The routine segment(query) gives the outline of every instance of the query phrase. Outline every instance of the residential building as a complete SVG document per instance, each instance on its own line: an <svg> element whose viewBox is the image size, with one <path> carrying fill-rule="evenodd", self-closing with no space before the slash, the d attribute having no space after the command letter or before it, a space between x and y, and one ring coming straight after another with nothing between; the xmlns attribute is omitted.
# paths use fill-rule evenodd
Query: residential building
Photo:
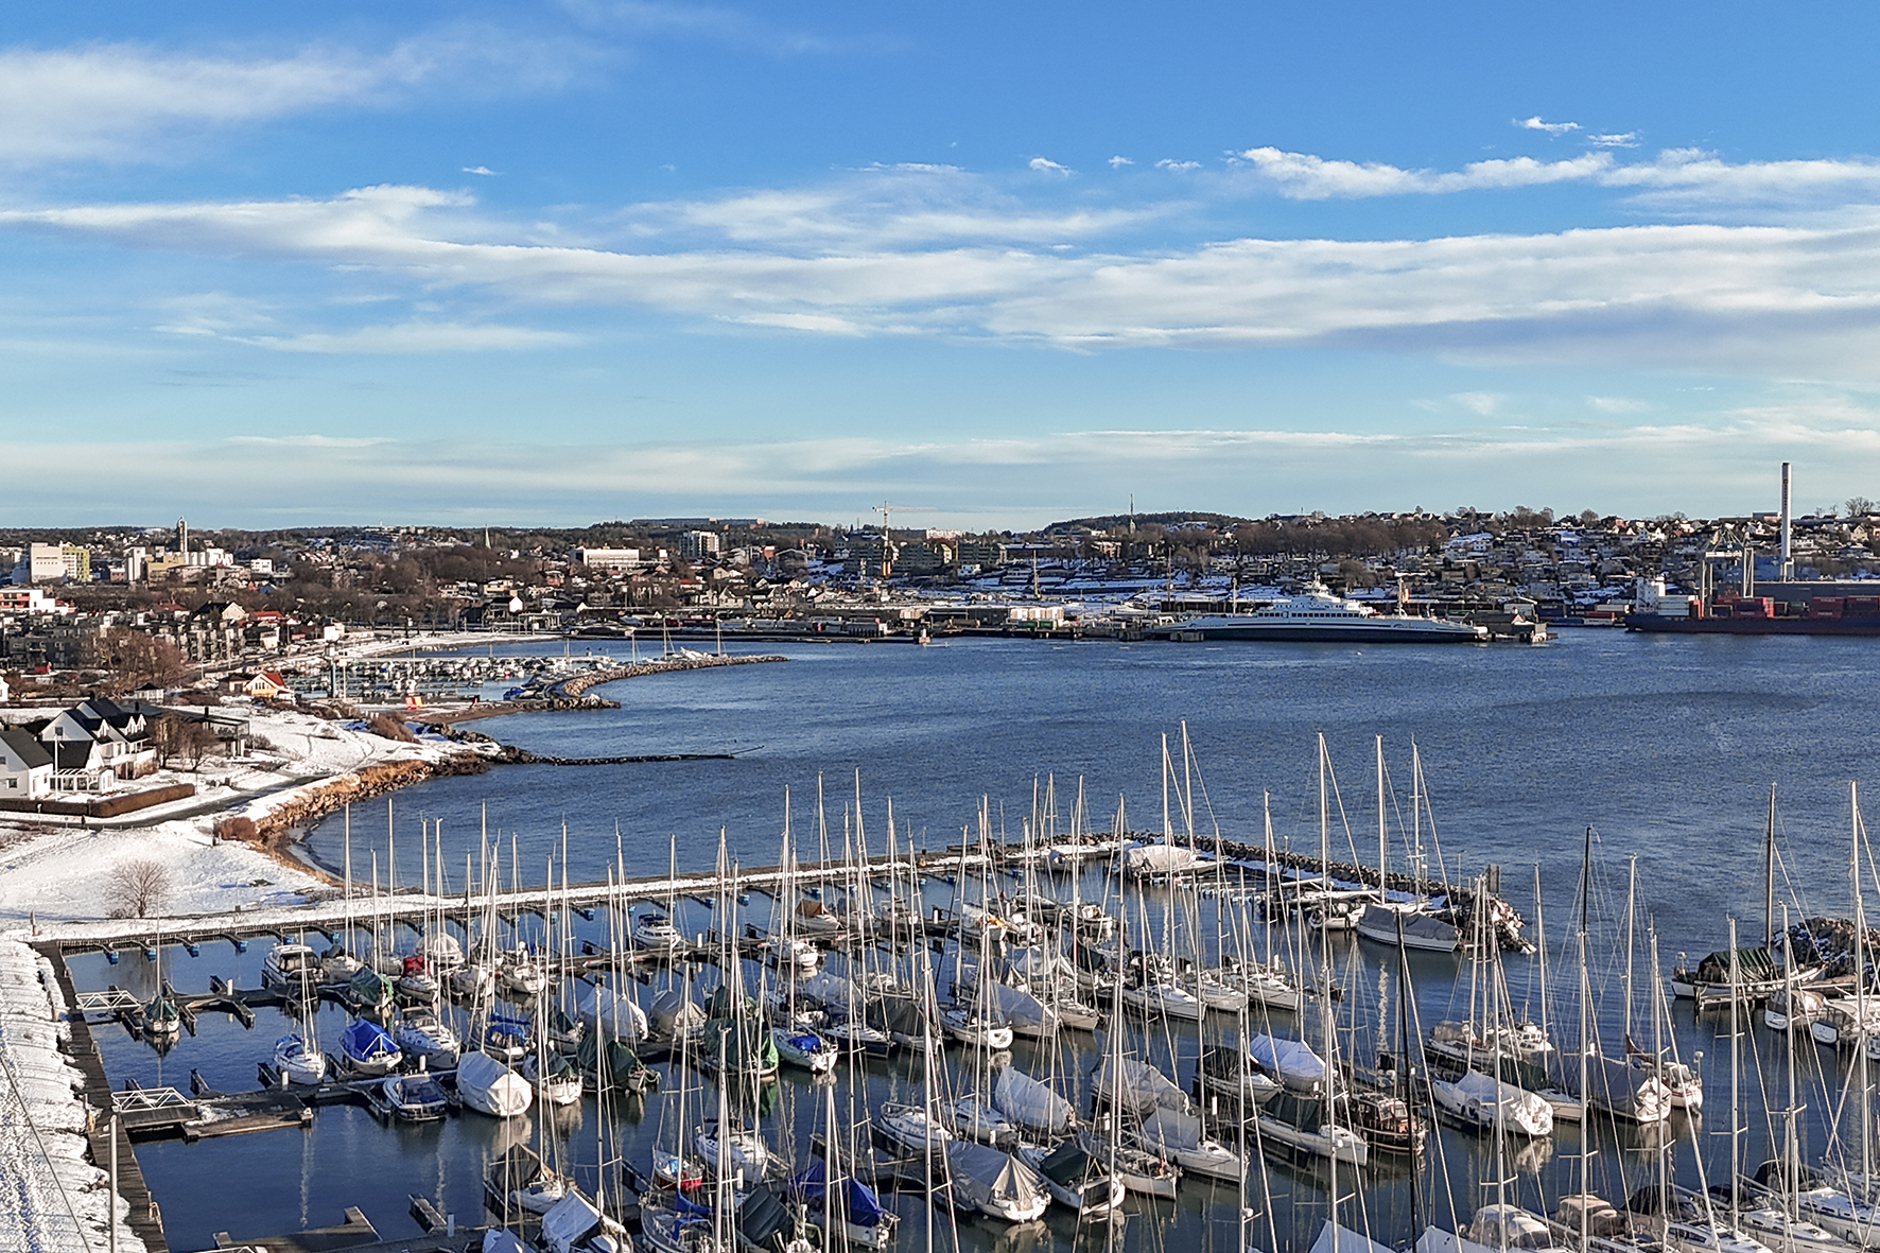
<svg viewBox="0 0 1880 1253"><path fill-rule="evenodd" d="M582 564L594 570L637 571L642 565L641 550L634 548L581 548L575 550L576 559Z"/></svg>
<svg viewBox="0 0 1880 1253"><path fill-rule="evenodd" d="M686 531L681 537L680 554L684 560L694 561L717 556L721 550L721 537L715 532L699 530Z"/></svg>
<svg viewBox="0 0 1880 1253"><path fill-rule="evenodd" d="M141 712L124 709L105 697L93 697L51 719L38 737L54 754L55 787L65 790L98 790L105 778L131 779L156 768L156 749L150 742L146 719Z"/></svg>
<svg viewBox="0 0 1880 1253"><path fill-rule="evenodd" d="M28 731L21 728L0 729L0 799L26 799L45 795L52 790L54 763L51 751Z"/></svg>

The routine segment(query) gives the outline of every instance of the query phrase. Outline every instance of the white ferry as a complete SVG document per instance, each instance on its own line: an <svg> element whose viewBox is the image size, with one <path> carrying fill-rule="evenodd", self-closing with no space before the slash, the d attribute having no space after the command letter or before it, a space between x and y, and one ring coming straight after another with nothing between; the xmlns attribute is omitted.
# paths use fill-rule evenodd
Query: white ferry
<svg viewBox="0 0 1880 1253"><path fill-rule="evenodd" d="M1277 599L1249 612L1193 616L1149 629L1151 634L1189 641L1212 640L1318 642L1482 642L1490 638L1487 628L1466 623L1394 613L1386 614L1359 602L1336 595L1316 582L1299 594Z"/></svg>

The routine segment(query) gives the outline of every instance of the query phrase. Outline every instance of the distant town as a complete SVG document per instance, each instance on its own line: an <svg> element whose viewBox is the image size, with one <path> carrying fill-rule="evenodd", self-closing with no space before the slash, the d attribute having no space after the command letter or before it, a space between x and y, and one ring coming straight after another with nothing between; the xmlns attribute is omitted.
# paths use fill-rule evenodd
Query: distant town
<svg viewBox="0 0 1880 1253"><path fill-rule="evenodd" d="M1154 615L1215 609L1316 583L1353 599L1395 603L1458 619L1514 611L1552 625L1615 622L1635 603L1642 581L1663 579L1665 594L1707 598L1721 585L1804 604L1828 585L1873 577L1880 518L1870 500L1783 521L1779 510L1723 518L1558 516L1547 510L1278 515L1254 520L1210 513L1129 514L1064 521L1025 533L777 522L758 518L640 518L570 530L409 526L192 531L184 520L164 527L1 531L0 673L14 685L112 675L122 684L175 682L181 669L269 656L362 633L475 632L612 635L647 631L878 633L959 628L1102 635L1128 631ZM1783 531L1793 531L1786 569Z"/></svg>

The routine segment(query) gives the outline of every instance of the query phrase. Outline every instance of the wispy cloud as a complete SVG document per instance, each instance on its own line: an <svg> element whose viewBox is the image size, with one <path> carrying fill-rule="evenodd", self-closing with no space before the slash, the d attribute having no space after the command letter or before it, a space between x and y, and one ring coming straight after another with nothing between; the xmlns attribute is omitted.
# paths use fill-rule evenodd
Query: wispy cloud
<svg viewBox="0 0 1880 1253"><path fill-rule="evenodd" d="M155 138L258 123L334 107L381 107L424 84L446 79L483 93L495 82L505 91L534 89L563 82L585 61L581 53L568 46L467 28L430 33L377 53L335 46L313 46L286 56L184 55L129 42L52 50L13 48L0 51L0 162L18 165L73 160L155 161L177 159L176 145L154 143Z"/></svg>
<svg viewBox="0 0 1880 1253"><path fill-rule="evenodd" d="M1133 160L1125 156L1119 155L1115 155L1108 159L1108 164L1113 168L1120 168L1125 166L1129 166L1134 164Z"/></svg>
<svg viewBox="0 0 1880 1253"><path fill-rule="evenodd" d="M1565 134L1581 129L1579 124L1571 121L1549 123L1536 115L1523 119L1518 119L1513 123L1520 128L1544 132L1553 135Z"/></svg>
<svg viewBox="0 0 1880 1253"><path fill-rule="evenodd" d="M1031 158L1028 165L1032 171L1053 173L1061 175L1069 175L1072 171L1066 166L1042 156Z"/></svg>
<svg viewBox="0 0 1880 1253"><path fill-rule="evenodd" d="M1162 158L1155 163L1155 168L1179 172L1193 171L1200 168L1200 162L1189 160L1180 161L1170 158Z"/></svg>
<svg viewBox="0 0 1880 1253"><path fill-rule="evenodd" d="M1485 417L1495 413L1505 397L1494 393L1476 392L1454 393L1450 399L1468 410Z"/></svg>
<svg viewBox="0 0 1880 1253"><path fill-rule="evenodd" d="M513 326L440 322L408 322L394 325L366 326L341 332L307 332L290 335L226 336L236 341L276 350L301 353L386 355L531 350L568 346L582 341L578 335Z"/></svg>
<svg viewBox="0 0 1880 1253"><path fill-rule="evenodd" d="M1648 402L1626 397L1592 395L1585 398L1589 406L1603 413L1614 414L1630 414L1648 412L1654 407Z"/></svg>
<svg viewBox="0 0 1880 1253"><path fill-rule="evenodd" d="M1059 251L1001 238L955 243L936 234L904 242L823 230L819 204L748 207L718 223L718 243L667 250L651 235L639 251L528 241L536 227L506 229L459 192L376 186L324 200L97 206L0 212L0 228L58 232L225 257L295 260L370 272L435 302L485 300L659 310L712 323L787 327L806 334L930 335L1055 343L1069 347L1327 345L1381 347L1491 361L1600 359L1658 366L1793 370L1822 377L1868 378L1876 371L1869 344L1880 323L1880 234L1866 225L1833 229L1667 225L1401 240L1235 239L1182 249ZM445 313L436 320L472 324L481 319ZM764 239L764 221L782 234Z"/></svg>
<svg viewBox="0 0 1880 1253"><path fill-rule="evenodd" d="M831 35L778 24L733 8L707 4L669 3L658 0L561 0L561 8L590 29L631 35L693 38L775 57L786 57L884 49L898 44L896 40L877 36Z"/></svg>
<svg viewBox="0 0 1880 1253"><path fill-rule="evenodd" d="M462 167L462 172L478 176L487 177L493 177L497 176L497 172L483 165L478 165L473 167Z"/></svg>
<svg viewBox="0 0 1880 1253"><path fill-rule="evenodd" d="M1611 148L1634 148L1638 146L1637 132L1625 132L1621 133L1603 133L1589 134L1584 141L1593 146Z"/></svg>
<svg viewBox="0 0 1880 1253"><path fill-rule="evenodd" d="M1525 157L1487 160L1470 164L1458 171L1411 170L1383 163L1361 163L1261 147L1239 152L1236 158L1276 185L1283 196L1302 200L1412 194L1444 194L1474 190L1526 187L1592 179L1613 166L1613 159L1606 153L1593 153L1548 163Z"/></svg>

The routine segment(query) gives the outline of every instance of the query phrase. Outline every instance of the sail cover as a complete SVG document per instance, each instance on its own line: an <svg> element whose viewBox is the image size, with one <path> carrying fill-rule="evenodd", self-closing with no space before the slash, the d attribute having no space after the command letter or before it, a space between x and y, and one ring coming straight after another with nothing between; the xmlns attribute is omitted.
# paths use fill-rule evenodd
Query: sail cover
<svg viewBox="0 0 1880 1253"><path fill-rule="evenodd" d="M1327 1220L1309 1253L1392 1253L1387 1247L1358 1232Z"/></svg>
<svg viewBox="0 0 1880 1253"><path fill-rule="evenodd" d="M1014 1067L1008 1067L1001 1071L994 1086L993 1103L1004 1116L1026 1130L1053 1136L1065 1134L1069 1128L1073 1112L1070 1103L1047 1086Z"/></svg>
<svg viewBox="0 0 1880 1253"><path fill-rule="evenodd" d="M1253 1035L1248 1042L1248 1055L1254 1063L1289 1087L1306 1090L1316 1089L1325 1080L1326 1068L1322 1059L1305 1042L1262 1035Z"/></svg>
<svg viewBox="0 0 1880 1253"><path fill-rule="evenodd" d="M1168 1108L1158 1108L1146 1115L1142 1123L1141 1134L1144 1145L1164 1155L1172 1151L1185 1151L1199 1148L1202 1137L1202 1128L1199 1119L1190 1114Z"/></svg>
<svg viewBox="0 0 1880 1253"><path fill-rule="evenodd" d="M648 1033L648 1021L645 1013L628 997L599 984L580 991L577 1001L577 1016L592 1029L602 1030L614 1038L637 1040Z"/></svg>
<svg viewBox="0 0 1880 1253"><path fill-rule="evenodd" d="M996 1200L1007 1208L1020 1209L1038 1204L1046 1196L1042 1180L1032 1168L1006 1152L970 1141L951 1140L946 1143L946 1151L956 1187L964 1199L975 1208L982 1208L987 1201Z"/></svg>
<svg viewBox="0 0 1880 1253"><path fill-rule="evenodd" d="M1120 1070L1115 1068L1113 1060L1107 1057L1095 1072L1093 1082L1100 1099L1114 1099L1118 1093L1118 1080L1120 1076L1120 1104L1130 1112L1140 1115L1153 1108L1161 1107L1184 1111L1188 1108L1188 1098L1172 1080L1148 1063L1135 1059L1122 1059Z"/></svg>

